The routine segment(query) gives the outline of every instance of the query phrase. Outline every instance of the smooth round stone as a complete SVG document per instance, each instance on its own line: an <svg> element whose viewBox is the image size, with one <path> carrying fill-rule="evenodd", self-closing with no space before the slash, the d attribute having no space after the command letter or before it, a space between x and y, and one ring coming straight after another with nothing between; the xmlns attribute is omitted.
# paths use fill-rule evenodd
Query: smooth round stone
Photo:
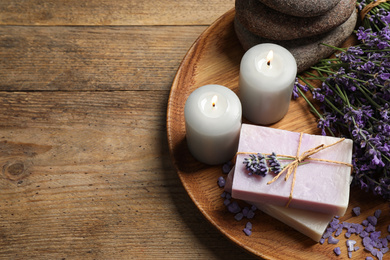
<svg viewBox="0 0 390 260"><path fill-rule="evenodd" d="M290 51L297 61L298 73L305 71L322 59L328 57L334 53L334 49L320 44L323 43L333 46L340 46L352 33L355 27L357 20L357 12L353 12L347 21L342 24L331 31L324 34L306 38L284 41L275 41L264 38L254 34L249 31L235 18L234 25L236 34L241 44L245 51L257 44L264 43L273 43L281 45Z"/></svg>
<svg viewBox="0 0 390 260"><path fill-rule="evenodd" d="M275 40L289 40L313 36L327 32L335 28L345 22L351 15L351 14L355 9L355 4L356 0L342 0L332 9L324 15L313 17L304 18L283 14L270 8L263 4L258 0L236 0L236 16L240 23L251 32L264 38Z"/></svg>
<svg viewBox="0 0 390 260"><path fill-rule="evenodd" d="M310 17L322 15L324 14L336 6L341 0L258 0L261 2L271 8L285 14L294 16L303 17Z"/></svg>

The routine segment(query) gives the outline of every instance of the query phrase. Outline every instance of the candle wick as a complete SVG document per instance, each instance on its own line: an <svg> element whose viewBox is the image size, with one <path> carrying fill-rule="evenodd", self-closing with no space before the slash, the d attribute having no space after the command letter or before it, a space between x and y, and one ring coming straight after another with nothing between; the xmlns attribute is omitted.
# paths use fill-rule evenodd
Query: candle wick
<svg viewBox="0 0 390 260"><path fill-rule="evenodd" d="M268 67L269 66L270 66L271 61L269 59L267 62Z"/></svg>
<svg viewBox="0 0 390 260"><path fill-rule="evenodd" d="M215 107L215 103L212 103L212 106Z"/></svg>

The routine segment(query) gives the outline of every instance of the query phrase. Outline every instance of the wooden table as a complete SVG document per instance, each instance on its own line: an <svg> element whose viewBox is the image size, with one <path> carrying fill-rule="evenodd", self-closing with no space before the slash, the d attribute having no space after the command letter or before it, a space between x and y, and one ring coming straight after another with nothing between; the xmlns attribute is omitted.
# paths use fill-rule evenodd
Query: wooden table
<svg viewBox="0 0 390 260"><path fill-rule="evenodd" d="M179 179L169 156L166 133L166 111L170 88L180 62L196 38L216 19L234 6L234 0L155 0L101 0L79 1L8 0L0 2L0 183L0 259L252 259L256 258L238 247L225 237L205 219L188 196Z"/></svg>

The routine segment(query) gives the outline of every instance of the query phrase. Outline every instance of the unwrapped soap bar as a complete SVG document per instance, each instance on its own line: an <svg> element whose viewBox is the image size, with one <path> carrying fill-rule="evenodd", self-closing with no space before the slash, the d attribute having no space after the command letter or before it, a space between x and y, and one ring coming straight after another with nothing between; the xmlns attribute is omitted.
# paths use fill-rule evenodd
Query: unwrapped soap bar
<svg viewBox="0 0 390 260"><path fill-rule="evenodd" d="M277 206L286 206L289 200L293 176L292 176L285 182L285 175L281 176L278 180L270 184L266 184L272 180L275 175L274 173L269 173L264 177L256 175L248 175L248 171L243 163L248 154L241 153L256 153L270 154L274 152L278 155L285 155L296 156L301 133L246 124L242 124L240 138L233 182L232 187L232 197L238 199L249 201L256 203L264 203ZM309 163L297 167L296 178L292 199L289 205L290 208L294 208L313 211L333 215L344 215L348 205L349 200L351 167L342 164L336 163L307 160ZM352 156L352 140L347 139L337 144L312 155L311 158L319 158L338 162L342 162L351 164ZM315 135L303 134L301 142L300 154L321 144L328 145L332 144L340 140L339 138ZM288 160L282 163L289 164Z"/></svg>
<svg viewBox="0 0 390 260"><path fill-rule="evenodd" d="M254 205L260 210L284 223L312 239L317 242L320 240L328 225L334 216L330 214L326 214L315 212L283 207L260 203L248 202L249 204ZM234 170L232 170L227 177L225 187L225 191L231 193Z"/></svg>

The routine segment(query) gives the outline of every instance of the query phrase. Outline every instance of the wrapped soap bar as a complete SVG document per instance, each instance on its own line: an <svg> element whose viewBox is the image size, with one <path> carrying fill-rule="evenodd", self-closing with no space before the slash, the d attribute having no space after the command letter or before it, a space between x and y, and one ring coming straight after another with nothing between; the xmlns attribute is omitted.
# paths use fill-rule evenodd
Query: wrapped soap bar
<svg viewBox="0 0 390 260"><path fill-rule="evenodd" d="M351 169L352 153L352 140L347 139L343 140L334 137L305 134L255 125L243 124L241 130L240 138L232 187L232 197L238 199L277 206L287 206L293 208L300 209L341 216L345 214L349 200ZM292 194L293 176L285 180L285 174L269 185L269 183L275 177L275 173L270 173L265 176L249 175L243 160L249 157L248 153L256 154L258 153L269 154L273 152L279 156L297 156L320 145L326 145L336 144L311 155L304 163L299 165L296 169L295 179ZM281 164L289 164L288 159ZM328 161L317 161L313 159L326 160Z"/></svg>
<svg viewBox="0 0 390 260"><path fill-rule="evenodd" d="M256 206L260 210L284 223L312 239L317 242L320 240L327 227L329 223L334 217L332 214L327 214L303 210L298 209L288 208L277 206L261 203L247 202L250 204ZM227 177L225 187L225 191L231 193L233 176L234 174L234 168Z"/></svg>

